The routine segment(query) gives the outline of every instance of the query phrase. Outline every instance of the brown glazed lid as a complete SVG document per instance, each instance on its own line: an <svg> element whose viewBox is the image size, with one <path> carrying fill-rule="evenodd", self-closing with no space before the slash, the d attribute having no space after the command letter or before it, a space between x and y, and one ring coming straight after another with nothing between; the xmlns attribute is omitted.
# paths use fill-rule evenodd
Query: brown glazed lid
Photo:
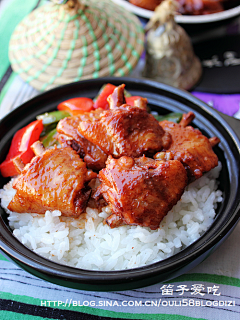
<svg viewBox="0 0 240 320"><path fill-rule="evenodd" d="M109 76L123 76L129 74L137 64L144 47L144 31L137 17L109 0L83 0L79 2L75 0L55 0L55 1L42 6L35 10L23 19L12 35L9 47L9 57L13 70L19 74L22 79L41 92L60 85L80 80Z"/></svg>

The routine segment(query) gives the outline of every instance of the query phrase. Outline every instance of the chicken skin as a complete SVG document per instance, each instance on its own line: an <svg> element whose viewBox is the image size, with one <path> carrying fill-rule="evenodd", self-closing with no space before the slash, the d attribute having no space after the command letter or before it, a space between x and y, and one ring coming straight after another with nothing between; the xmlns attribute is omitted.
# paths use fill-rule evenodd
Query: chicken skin
<svg viewBox="0 0 240 320"><path fill-rule="evenodd" d="M125 85L123 84L114 89L113 93L108 98L110 110L102 112L98 118L87 119L86 121L81 121L78 128L79 133L85 137L88 140L97 145L107 154L117 158L124 156L138 157L144 154L151 156L156 152L169 145L171 141L170 135L163 130L156 119L152 115L147 112L147 99L141 98L135 101L135 106L127 105L124 94Z"/></svg>
<svg viewBox="0 0 240 320"><path fill-rule="evenodd" d="M105 167L105 163L107 159L107 154L103 151L96 145L89 141L85 138L78 132L78 128L80 121L98 117L102 111L98 112L93 112L86 114L64 118L64 119L60 120L57 126L58 140L63 147L69 146L73 149L77 151L81 158L83 158L88 168L93 170L98 171Z"/></svg>
<svg viewBox="0 0 240 320"><path fill-rule="evenodd" d="M105 221L110 227L117 227L124 224L131 225L138 225L151 228L153 230L158 228L161 221L168 212L177 202L181 197L187 184L187 176L186 171L181 163L177 160L167 161L159 161L142 156L136 159L124 156L116 160L109 155L107 162L106 168L99 172L99 178L102 183L93 196L97 200L102 196L111 207L112 213Z"/></svg>
<svg viewBox="0 0 240 320"><path fill-rule="evenodd" d="M80 122L78 129L79 131L86 139L99 146L106 154L111 155L115 158L123 156L138 157L144 154L150 156L164 148L168 147L171 141L171 138L169 134L165 134L164 130L161 128L158 122L153 116L143 109L126 105L121 105L123 106L110 110L104 111L101 115L99 119L92 121L89 120Z"/></svg>
<svg viewBox="0 0 240 320"><path fill-rule="evenodd" d="M171 155L168 159L172 159L179 160L184 166L187 171L188 175L189 181L193 181L193 180L201 177L203 173L209 171L218 165L218 157L211 148L221 141L215 137L209 139L201 133L198 129L194 129L193 127L188 125L194 117L194 114L191 112L187 114L184 114L182 119L179 124L169 121L165 120L160 122L161 127L167 132L171 134L172 140L171 145L163 150L164 151ZM162 153L158 153L153 157L156 159L161 159Z"/></svg>
<svg viewBox="0 0 240 320"><path fill-rule="evenodd" d="M43 214L48 210L60 210L63 216L78 217L85 209L92 190L86 185L91 179L96 178L97 174L92 172L91 170L87 170L86 165L75 151L69 147L65 148L56 148L44 150L39 141L33 147L34 152L39 154L32 159L23 169L21 173L14 182L13 188L17 190L15 195L9 204L8 209L15 212L23 213L25 212Z"/></svg>

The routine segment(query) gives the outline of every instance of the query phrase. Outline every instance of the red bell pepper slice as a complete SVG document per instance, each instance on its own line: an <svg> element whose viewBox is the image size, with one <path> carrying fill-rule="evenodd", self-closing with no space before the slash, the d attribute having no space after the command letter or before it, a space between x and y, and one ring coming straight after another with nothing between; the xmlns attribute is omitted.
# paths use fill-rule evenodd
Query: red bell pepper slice
<svg viewBox="0 0 240 320"><path fill-rule="evenodd" d="M127 97L125 98L126 102L126 104L131 105L129 106L134 106L134 101L140 98L143 98L139 96L130 96L132 97Z"/></svg>
<svg viewBox="0 0 240 320"><path fill-rule="evenodd" d="M116 87L116 86L109 83L105 85L104 86L97 97L94 103L94 109L101 108L104 110L110 109L109 108L109 104L107 100L108 96L113 93L113 92Z"/></svg>
<svg viewBox="0 0 240 320"><path fill-rule="evenodd" d="M19 157L25 165L34 157L34 154L30 147L34 142L38 140L43 129L42 120L36 120L25 127L17 131L14 136L12 140L10 148L8 154L6 158L0 165L0 171L3 177L8 177L20 174L14 164L14 158Z"/></svg>
<svg viewBox="0 0 240 320"><path fill-rule="evenodd" d="M94 103L92 99L85 97L76 97L78 98L73 98L62 102L58 105L57 109L59 110L63 110L67 111L73 115L82 114L86 112L90 112L90 111L94 110Z"/></svg>

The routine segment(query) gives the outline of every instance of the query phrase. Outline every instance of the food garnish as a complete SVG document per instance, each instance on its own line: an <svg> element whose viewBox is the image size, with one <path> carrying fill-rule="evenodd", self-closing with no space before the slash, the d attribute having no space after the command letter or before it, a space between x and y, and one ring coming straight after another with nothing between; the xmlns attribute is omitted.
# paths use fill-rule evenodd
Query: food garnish
<svg viewBox="0 0 240 320"><path fill-rule="evenodd" d="M92 99L85 97L76 97L78 98L74 98L64 101L58 105L57 109L59 110L63 110L67 111L73 115L81 114L83 113L92 111L94 108L94 103Z"/></svg>
<svg viewBox="0 0 240 320"><path fill-rule="evenodd" d="M16 132L12 140L10 148L6 158L0 165L0 171L3 177L10 177L19 174L19 171L13 162L16 158L20 159L25 164L29 162L33 158L34 154L32 150L31 151L31 146L34 142L38 140L43 129L43 125L42 120L37 120L30 123L30 124Z"/></svg>

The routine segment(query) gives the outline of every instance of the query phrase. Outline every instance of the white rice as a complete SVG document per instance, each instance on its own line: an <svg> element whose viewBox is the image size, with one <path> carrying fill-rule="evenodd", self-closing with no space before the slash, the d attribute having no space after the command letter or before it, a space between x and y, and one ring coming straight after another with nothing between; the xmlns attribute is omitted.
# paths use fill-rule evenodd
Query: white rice
<svg viewBox="0 0 240 320"><path fill-rule="evenodd" d="M181 199L166 216L161 223L159 229L153 231L148 228L137 226L124 226L112 229L107 225L103 225L103 220L111 213L110 208L106 207L99 213L97 209L87 208L85 215L78 219L61 217L61 211L48 211L43 215L24 213L16 213L9 211L7 207L15 192L10 181L0 192L1 203L9 215L9 225L13 230L13 234L25 245L40 255L59 263L79 268L95 270L119 270L139 267L163 260L175 254L198 239L210 226L214 220L217 203L222 201L222 192L217 189L218 185L217 178L221 169L221 163L218 166L187 187Z"/></svg>

